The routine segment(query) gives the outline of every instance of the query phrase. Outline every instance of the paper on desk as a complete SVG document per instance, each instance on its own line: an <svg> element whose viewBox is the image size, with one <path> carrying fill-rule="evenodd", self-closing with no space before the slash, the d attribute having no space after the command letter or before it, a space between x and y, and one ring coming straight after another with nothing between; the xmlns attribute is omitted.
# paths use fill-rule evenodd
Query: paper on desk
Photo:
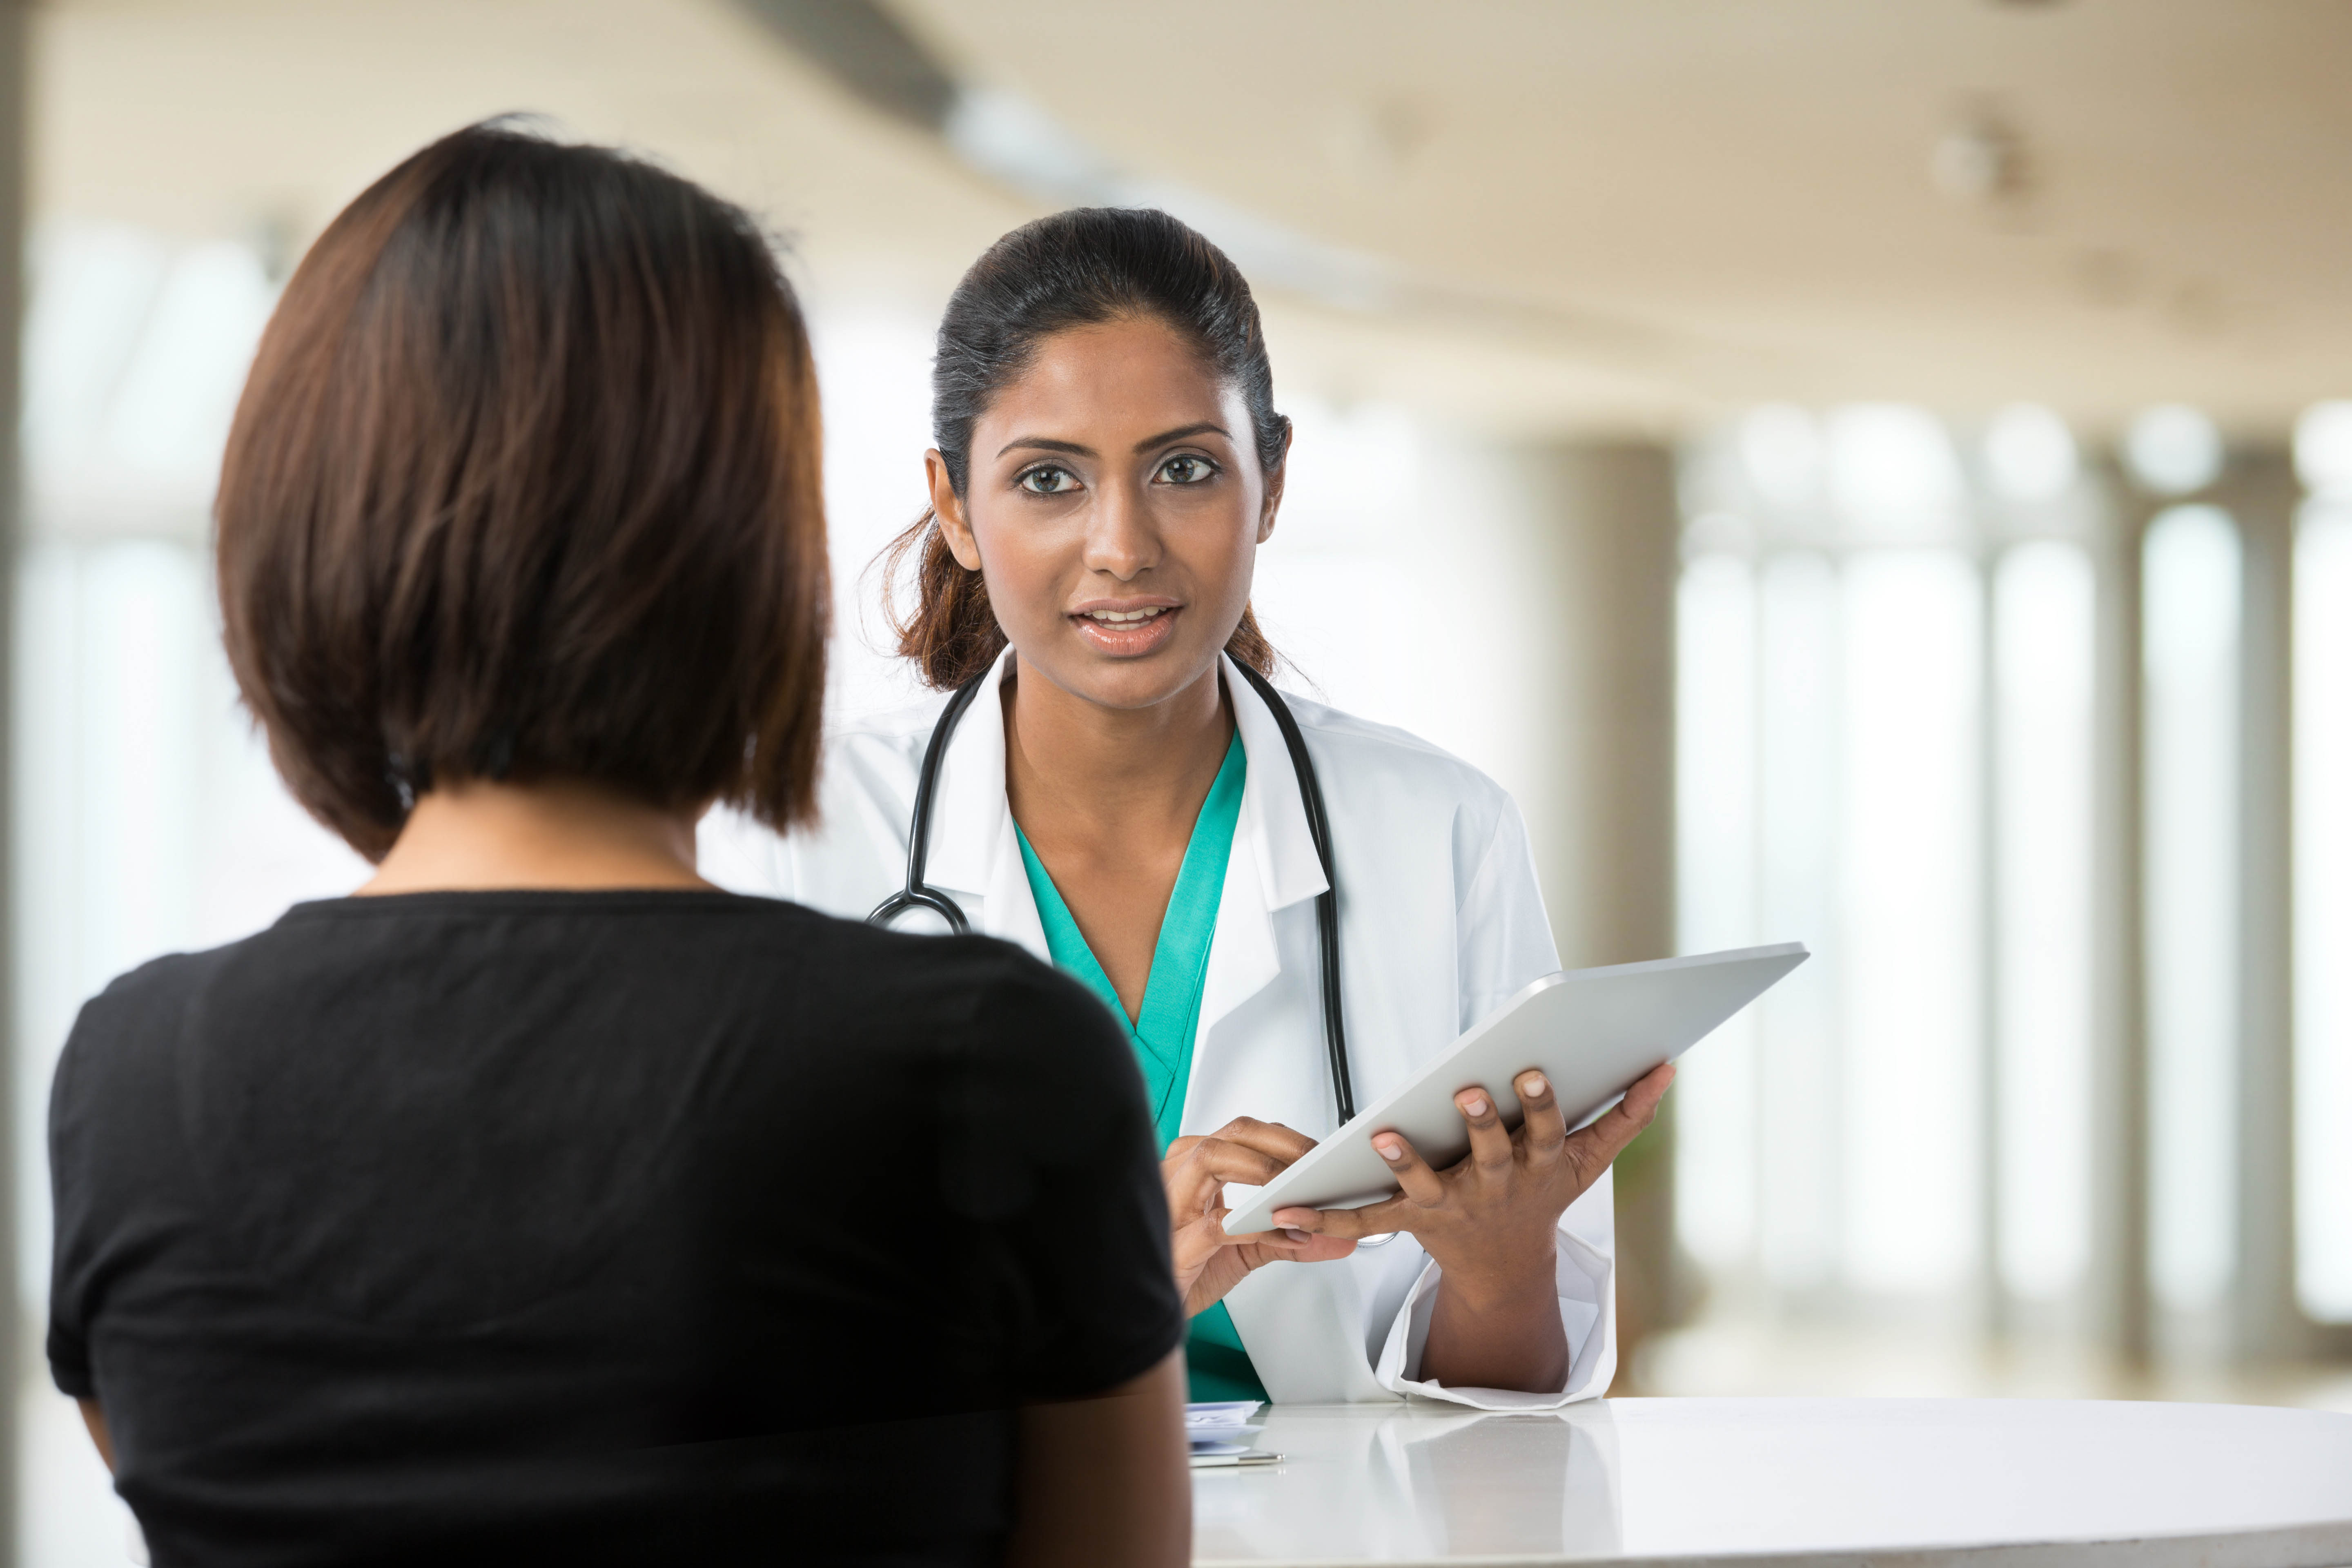
<svg viewBox="0 0 2352 1568"><path fill-rule="evenodd" d="M1190 1448L1195 1466L1206 1461L1231 1463L1254 1451L1247 1441L1262 1431L1263 1426L1250 1423L1248 1418L1261 1408L1260 1401L1228 1401L1187 1405L1185 1420Z"/></svg>
<svg viewBox="0 0 2352 1568"><path fill-rule="evenodd" d="M1229 1425L1239 1425L1263 1406L1263 1401L1228 1401L1188 1404L1184 1408L1187 1428L1208 1427Z"/></svg>

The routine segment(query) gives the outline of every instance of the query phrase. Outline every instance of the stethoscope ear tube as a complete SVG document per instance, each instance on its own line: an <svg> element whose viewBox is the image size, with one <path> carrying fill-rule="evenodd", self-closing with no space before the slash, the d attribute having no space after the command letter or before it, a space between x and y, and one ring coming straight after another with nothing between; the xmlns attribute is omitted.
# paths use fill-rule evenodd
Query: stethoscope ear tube
<svg viewBox="0 0 2352 1568"><path fill-rule="evenodd" d="M1285 700L1262 674L1237 659L1234 663L1267 706L1282 735L1297 777L1311 837L1328 885L1316 900L1320 961L1321 996L1330 1075L1340 1127L1356 1117L1346 1045L1340 972L1336 866L1320 782L1299 729ZM929 838L938 776L948 742L961 716L994 671L993 664L954 692L934 726L920 765L910 822L906 880L901 890L882 900L867 917L868 923L885 927L900 915L919 908L941 917L955 934L969 934L970 922L953 898L924 882Z"/></svg>

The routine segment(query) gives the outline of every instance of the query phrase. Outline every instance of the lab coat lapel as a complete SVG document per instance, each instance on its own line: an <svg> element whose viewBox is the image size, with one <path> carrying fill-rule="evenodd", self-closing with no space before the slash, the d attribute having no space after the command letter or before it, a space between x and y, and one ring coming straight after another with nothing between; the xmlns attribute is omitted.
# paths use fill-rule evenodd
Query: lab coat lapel
<svg viewBox="0 0 2352 1568"><path fill-rule="evenodd" d="M1316 853L1288 752L1272 712L1250 684L1223 658L1225 685L1247 761L1247 773L1202 990L1195 1053L1203 1048L1211 1028L1280 975L1282 965L1273 921L1275 911L1319 894L1328 885Z"/></svg>
<svg viewBox="0 0 2352 1568"><path fill-rule="evenodd" d="M1001 813L1001 822L980 925L986 934L1019 944L1042 961L1052 963L1052 956L1017 838L1016 828L1007 805Z"/></svg>
<svg viewBox="0 0 2352 1568"><path fill-rule="evenodd" d="M1254 689L1225 659L1224 679L1249 767L1203 984L1195 1049L1215 1025L1276 979L1282 967L1273 921L1274 912L1320 894L1328 885L1314 847L1289 753L1273 713ZM1013 658L1010 649L1000 658L989 689L980 694L955 730L942 761L926 879L945 890L981 899L975 927L1051 961L1041 921L1028 881L1005 790L1005 742L996 692Z"/></svg>
<svg viewBox="0 0 2352 1568"><path fill-rule="evenodd" d="M1005 745L999 690L1013 657L1009 647L950 736L940 775L926 880L951 894L961 895L979 931L1014 942L1050 963L1050 954L1033 892L1030 889L1005 789ZM981 908L971 911L970 899L977 895Z"/></svg>

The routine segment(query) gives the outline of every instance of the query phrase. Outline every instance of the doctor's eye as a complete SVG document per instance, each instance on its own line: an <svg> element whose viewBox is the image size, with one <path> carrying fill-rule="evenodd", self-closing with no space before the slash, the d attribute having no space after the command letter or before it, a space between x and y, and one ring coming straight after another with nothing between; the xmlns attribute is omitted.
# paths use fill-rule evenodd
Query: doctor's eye
<svg viewBox="0 0 2352 1568"><path fill-rule="evenodd" d="M1169 458L1161 464L1155 477L1161 481L1176 485L1189 485L1202 483L1213 477L1218 470L1215 465L1207 458L1196 454L1180 454Z"/></svg>
<svg viewBox="0 0 2352 1568"><path fill-rule="evenodd" d="M1024 471L1015 480L1017 487L1030 493L1039 495L1055 495L1067 493L1079 488L1076 477L1065 468L1055 465L1041 465Z"/></svg>

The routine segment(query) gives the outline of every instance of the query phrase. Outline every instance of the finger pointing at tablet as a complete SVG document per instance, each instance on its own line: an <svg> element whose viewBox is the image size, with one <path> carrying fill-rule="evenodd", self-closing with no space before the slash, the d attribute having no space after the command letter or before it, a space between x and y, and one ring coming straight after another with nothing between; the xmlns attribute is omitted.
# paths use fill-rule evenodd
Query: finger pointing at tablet
<svg viewBox="0 0 2352 1568"><path fill-rule="evenodd" d="M1222 1225L1229 1211L1222 1196L1226 1182L1262 1186L1315 1145L1314 1141L1282 1124L1238 1117L1211 1135L1181 1137L1170 1144L1160 1168L1171 1215L1172 1268L1189 1315L1206 1310L1255 1268L1277 1260L1320 1261L1344 1257L1354 1248L1352 1239L1280 1230L1229 1237Z"/></svg>

